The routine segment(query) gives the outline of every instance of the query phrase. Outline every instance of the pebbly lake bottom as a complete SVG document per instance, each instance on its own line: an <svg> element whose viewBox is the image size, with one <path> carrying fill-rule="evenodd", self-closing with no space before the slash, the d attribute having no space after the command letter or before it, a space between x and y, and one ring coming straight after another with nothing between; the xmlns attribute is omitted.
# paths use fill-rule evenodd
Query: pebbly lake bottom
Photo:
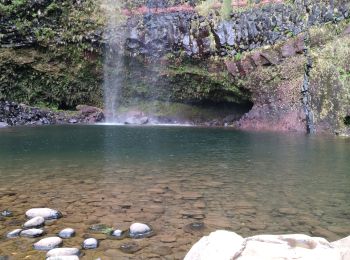
<svg viewBox="0 0 350 260"><path fill-rule="evenodd" d="M181 259L199 238L217 229L233 230L244 237L259 234L303 233L309 235L326 237L330 242L350 235L350 140L324 136L310 136L285 134L240 132L228 129L216 129L184 127L80 126L51 126L47 127L24 127L0 129L0 211L9 209L15 214L11 217L0 217L0 256L7 256L11 259L44 259L46 252L33 250L33 244L40 239L19 238L7 239L6 233L20 227L26 220L24 213L30 208L48 207L60 210L64 218L47 223L44 229L48 233L45 237L55 235L64 228L73 228L77 232L75 237L64 240L64 247L80 247L85 238L92 237L99 239L100 245L96 250L83 250L83 259ZM134 222L148 223L155 230L154 236L148 238L115 240L104 234L92 232L89 227L96 224L104 224L113 228L126 230ZM128 246L134 250L128 254L120 249Z"/></svg>

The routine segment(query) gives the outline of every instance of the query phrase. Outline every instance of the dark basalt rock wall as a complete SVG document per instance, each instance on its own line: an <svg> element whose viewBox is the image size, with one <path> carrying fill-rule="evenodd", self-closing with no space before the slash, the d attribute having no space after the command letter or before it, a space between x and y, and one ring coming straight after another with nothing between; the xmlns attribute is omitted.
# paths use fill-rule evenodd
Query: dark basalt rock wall
<svg viewBox="0 0 350 260"><path fill-rule="evenodd" d="M19 104L15 102L4 101L0 101L0 126L4 126L6 125L10 126L27 125L40 125L63 124L88 123L93 123L100 122L104 120L104 116L102 110L97 108L83 105L77 107L77 111L68 113L60 112L54 112L48 109L42 109L35 107L31 107L23 104Z"/></svg>
<svg viewBox="0 0 350 260"><path fill-rule="evenodd" d="M126 49L130 51L132 55L141 55L158 56L168 53L178 53L183 51L190 56L206 56L210 55L231 56L267 45L272 45L292 37L305 31L308 21L310 26L335 21L339 21L350 17L349 8L348 4L340 4L334 13L328 6L321 4L310 4L310 18L306 19L305 7L300 3L294 4L276 4L263 6L262 8L256 8L241 12L233 13L229 20L223 20L214 13L207 17L200 16L194 12L182 12L154 14L150 14L139 17L133 17L128 20L126 32L127 36L125 40Z"/></svg>

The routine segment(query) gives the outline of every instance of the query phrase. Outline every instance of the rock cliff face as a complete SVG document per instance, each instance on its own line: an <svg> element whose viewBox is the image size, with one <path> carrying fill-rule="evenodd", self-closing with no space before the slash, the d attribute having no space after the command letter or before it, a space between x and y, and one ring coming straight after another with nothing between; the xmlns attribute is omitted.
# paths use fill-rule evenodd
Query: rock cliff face
<svg viewBox="0 0 350 260"><path fill-rule="evenodd" d="M99 1L73 1L69 3L50 0L37 1L10 1L0 4L0 70L1 74L0 89L0 98L33 104L40 103L53 105L64 109L74 107L80 103L102 106L103 55L120 55L124 65L120 74L123 83L120 93L122 105L154 100L204 106L208 104L229 104L247 112L239 121L236 117L227 124L245 129L291 131L305 131L305 110L301 101L305 59L303 53L308 47L315 62L310 73L311 106L314 111L316 127L319 132L346 131L349 114L349 70L345 61L349 54L346 50L348 36L346 32L349 22L349 3L345 1L334 1L334 6L329 6L328 1L259 1L252 6L243 0L233 7L234 11L224 17L221 5L215 5L203 14L204 3L195 0L184 4L183 1L127 1L118 9L125 21L114 28L105 28L107 22ZM305 45L305 32L310 28L311 34L310 46ZM339 38L341 46L331 54L331 47ZM334 65L325 66L325 59L334 58ZM107 63L103 69L114 72Z"/></svg>

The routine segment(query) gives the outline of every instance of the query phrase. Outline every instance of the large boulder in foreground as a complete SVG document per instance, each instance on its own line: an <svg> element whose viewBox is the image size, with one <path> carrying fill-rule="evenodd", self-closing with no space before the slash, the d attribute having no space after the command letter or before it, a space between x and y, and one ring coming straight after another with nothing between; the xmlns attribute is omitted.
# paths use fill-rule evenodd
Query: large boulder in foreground
<svg viewBox="0 0 350 260"><path fill-rule="evenodd" d="M200 239L191 249L186 255L185 260L207 260L211 259L222 260L228 260L232 259L243 260L261 260L278 259L323 260L343 260L350 259L350 237L331 243L324 238L314 237L299 234L287 235L261 235L245 238L245 239L233 232L223 231L217 231Z"/></svg>

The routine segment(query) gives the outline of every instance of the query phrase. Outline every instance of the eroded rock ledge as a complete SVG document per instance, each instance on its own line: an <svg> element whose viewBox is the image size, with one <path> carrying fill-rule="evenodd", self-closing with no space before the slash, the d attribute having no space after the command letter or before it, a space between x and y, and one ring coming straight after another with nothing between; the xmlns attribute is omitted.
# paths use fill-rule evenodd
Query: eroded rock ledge
<svg viewBox="0 0 350 260"><path fill-rule="evenodd" d="M261 235L244 238L233 232L219 230L199 240L191 249L186 256L184 260L208 260L206 259L227 260L235 259L242 260L286 259L321 260L345 260L350 259L350 236L332 243L323 238L317 237L312 237L300 234L286 235Z"/></svg>

